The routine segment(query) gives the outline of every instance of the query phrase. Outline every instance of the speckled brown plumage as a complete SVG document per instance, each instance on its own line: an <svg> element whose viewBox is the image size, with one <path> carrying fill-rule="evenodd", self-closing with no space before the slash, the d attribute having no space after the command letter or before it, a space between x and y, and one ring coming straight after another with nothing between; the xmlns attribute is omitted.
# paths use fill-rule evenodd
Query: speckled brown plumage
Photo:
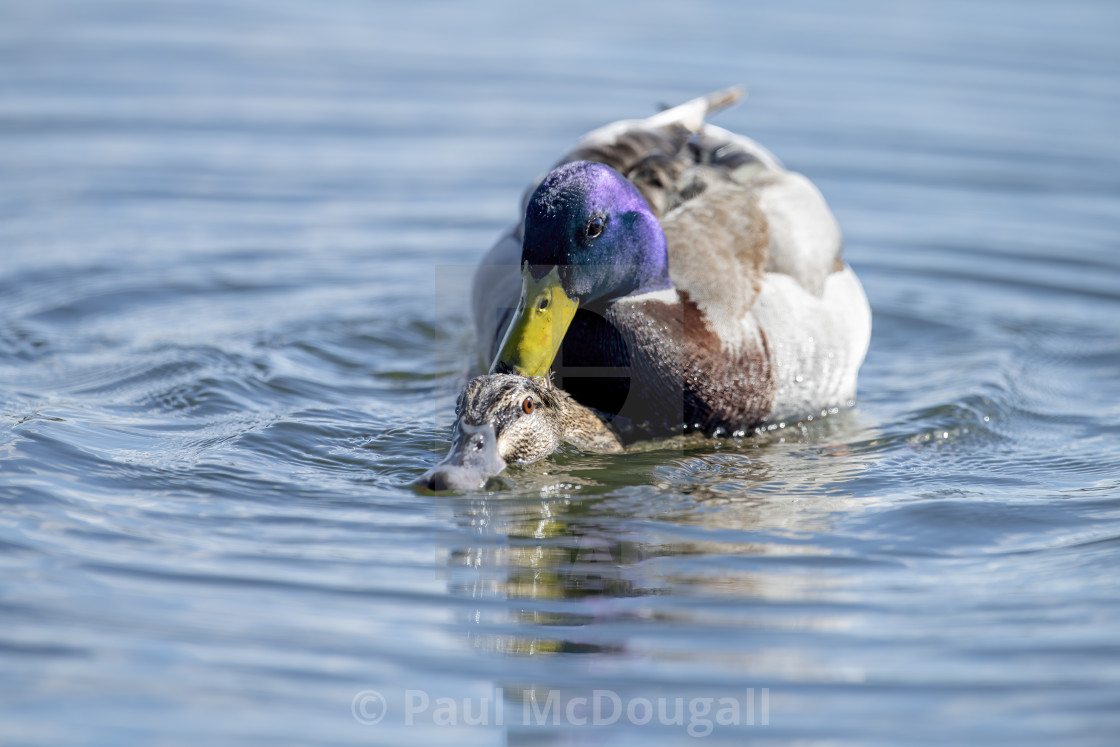
<svg viewBox="0 0 1120 747"><path fill-rule="evenodd" d="M476 377L469 382L460 395L457 406L457 418L464 424L472 426L490 424L494 427L500 456L507 462L528 463L553 453L561 442L569 443L582 450L607 453L621 451L621 442L592 411L576 402L569 394L557 388L547 378L531 378L506 374L496 374ZM528 397L532 401L531 411L526 413L525 402Z"/></svg>

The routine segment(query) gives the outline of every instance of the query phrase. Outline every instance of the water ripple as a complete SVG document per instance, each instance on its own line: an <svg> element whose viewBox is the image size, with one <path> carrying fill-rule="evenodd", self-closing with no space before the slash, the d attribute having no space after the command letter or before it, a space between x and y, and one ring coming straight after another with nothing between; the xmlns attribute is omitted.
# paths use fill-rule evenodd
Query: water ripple
<svg viewBox="0 0 1120 747"><path fill-rule="evenodd" d="M562 710L603 689L628 699L769 696L768 730L717 731L711 741L960 742L1107 743L1116 732L1119 518L1120 382L1118 217L1116 9L1106 4L937 3L770 6L724 3L690 9L591 4L510 12L491 4L413 5L93 2L11 5L0 30L0 486L0 710L7 742L75 742L492 743L499 731L400 721L406 687L452 698L503 696L508 715L554 694ZM754 135L820 186L845 230L845 251L870 295L875 328L856 407L740 439L669 438L619 455L559 454L507 472L486 491L444 497L415 493L409 483L447 450L455 397L473 357L466 301L472 264L509 223L523 186L588 128L727 84L728 70L751 70L751 100L718 122ZM598 733L571 725L508 725L502 738L545 743L680 744L685 726L619 724ZM372 730L350 717L356 692L379 689L398 710Z"/></svg>

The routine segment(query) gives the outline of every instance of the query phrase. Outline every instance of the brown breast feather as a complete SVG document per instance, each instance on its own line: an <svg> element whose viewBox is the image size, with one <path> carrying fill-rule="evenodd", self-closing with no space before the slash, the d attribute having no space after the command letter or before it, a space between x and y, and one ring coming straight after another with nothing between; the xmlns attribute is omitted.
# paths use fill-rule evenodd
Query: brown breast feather
<svg viewBox="0 0 1120 747"><path fill-rule="evenodd" d="M663 397L667 410L680 403L681 423L710 433L719 428L729 431L751 428L763 422L769 413L776 390L766 340L760 329L751 343L730 353L712 329L703 313L686 293L681 293L679 302L633 301L614 305L609 314L625 335L632 352L632 364L651 385L645 396Z"/></svg>

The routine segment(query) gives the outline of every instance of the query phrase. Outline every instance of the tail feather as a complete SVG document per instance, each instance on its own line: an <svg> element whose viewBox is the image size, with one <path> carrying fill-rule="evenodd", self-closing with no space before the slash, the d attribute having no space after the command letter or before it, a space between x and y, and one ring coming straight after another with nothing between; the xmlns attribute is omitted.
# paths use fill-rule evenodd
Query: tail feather
<svg viewBox="0 0 1120 747"><path fill-rule="evenodd" d="M745 98L747 91L744 86L739 85L719 90L657 113L646 119L646 124L652 127L661 127L673 124L679 124L694 133L699 132L708 116Z"/></svg>

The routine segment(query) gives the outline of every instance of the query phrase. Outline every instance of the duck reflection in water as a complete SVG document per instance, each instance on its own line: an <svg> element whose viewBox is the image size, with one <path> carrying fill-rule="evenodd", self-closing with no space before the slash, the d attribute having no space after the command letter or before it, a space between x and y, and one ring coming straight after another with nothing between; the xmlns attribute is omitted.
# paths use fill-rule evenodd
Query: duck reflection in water
<svg viewBox="0 0 1120 747"><path fill-rule="evenodd" d="M650 484L636 485L633 474L617 475L603 466L620 460L566 452L545 470L530 466L519 477L517 491L452 499L460 534L446 548L445 566L450 594L463 600L458 619L473 649L520 657L591 656L620 661L649 651L631 646L635 625L654 640L683 620L717 630L767 629L774 621L742 614L728 620L719 601L731 594L762 600L814 602L834 594L835 580L814 564L776 570L772 557L807 556L810 560L831 554L806 538L831 529L832 515L853 498L836 494L833 483L850 478L865 466L864 457L819 444L819 438L846 434L861 424L841 415L831 435L826 424L775 450L764 440L749 455L711 450L711 442L696 436L684 447L633 450L618 470L653 478ZM510 703L545 700L561 683L510 673L496 680ZM712 666L731 666L740 674L766 666L768 640L742 636L742 650L729 661L713 661ZM845 627L847 620L805 615L793 608L785 618L793 626ZM710 571L703 559L731 555L742 559L738 568ZM583 487L609 488L616 477L623 488L581 498ZM807 457L819 463L811 475L790 468ZM586 697L586 687L577 686L559 697ZM643 694L642 686L619 685L619 693Z"/></svg>

